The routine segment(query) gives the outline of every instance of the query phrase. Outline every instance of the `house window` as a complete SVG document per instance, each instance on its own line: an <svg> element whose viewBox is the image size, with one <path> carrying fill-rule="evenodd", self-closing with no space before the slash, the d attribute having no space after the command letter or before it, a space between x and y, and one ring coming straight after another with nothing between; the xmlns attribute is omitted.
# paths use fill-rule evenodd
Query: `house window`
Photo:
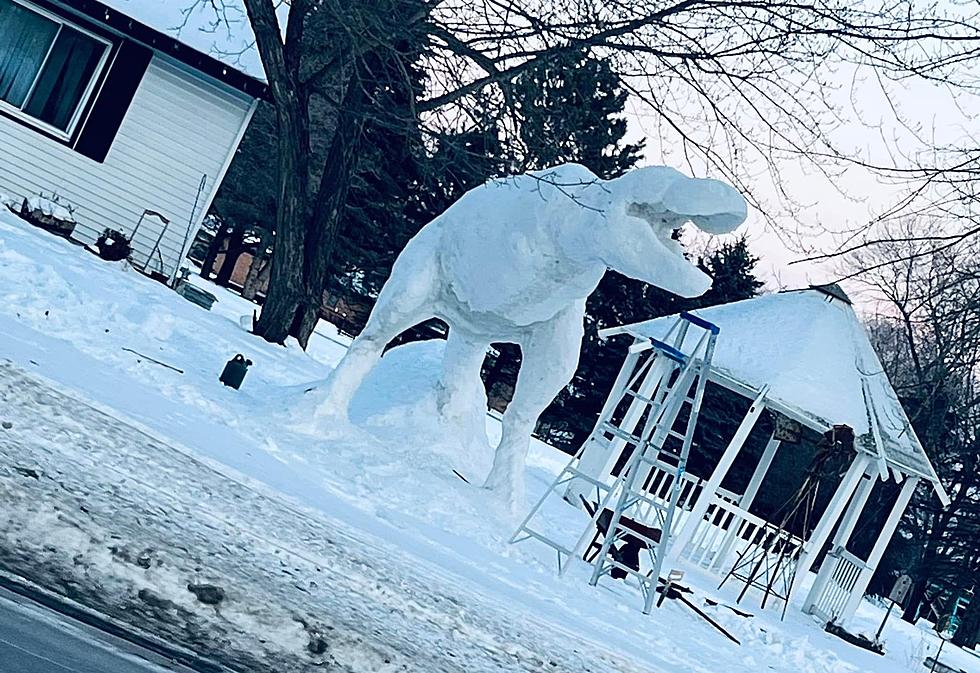
<svg viewBox="0 0 980 673"><path fill-rule="evenodd" d="M110 45L106 41L50 15L13 0L0 0L0 105L20 116L25 116L65 137L71 134L106 59Z"/></svg>

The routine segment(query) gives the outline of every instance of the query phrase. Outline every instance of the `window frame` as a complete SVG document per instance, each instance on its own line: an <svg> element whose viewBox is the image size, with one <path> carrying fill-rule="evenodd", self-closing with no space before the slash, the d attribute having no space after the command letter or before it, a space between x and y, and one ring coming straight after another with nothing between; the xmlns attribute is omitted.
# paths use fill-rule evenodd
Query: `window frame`
<svg viewBox="0 0 980 673"><path fill-rule="evenodd" d="M90 104L94 91L102 80L115 45L112 41L66 18L25 0L6 0L57 24L58 29L32 82L22 105L27 105L36 87L62 29L66 26L90 38L103 46L102 54L73 112L68 125L64 130L57 127L29 114L19 107L0 99L0 110L37 129L62 141L70 141L78 127L85 110Z"/></svg>

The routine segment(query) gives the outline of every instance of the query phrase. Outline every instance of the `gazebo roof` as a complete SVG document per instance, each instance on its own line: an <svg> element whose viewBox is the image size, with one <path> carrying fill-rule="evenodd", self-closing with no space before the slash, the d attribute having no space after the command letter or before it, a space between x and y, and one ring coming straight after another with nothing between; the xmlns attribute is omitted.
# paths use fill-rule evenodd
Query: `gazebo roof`
<svg viewBox="0 0 980 673"><path fill-rule="evenodd" d="M848 424L859 438L859 444L893 469L904 474L922 477L933 483L944 504L948 499L923 448L915 434L862 325L842 290L834 286L784 292L692 311L720 328L712 363L712 381L751 397L768 384L767 405L816 429L825 430L836 424ZM603 337L627 333L637 337L663 339L676 320L674 316L602 330ZM691 333L684 347L691 348L696 335Z"/></svg>

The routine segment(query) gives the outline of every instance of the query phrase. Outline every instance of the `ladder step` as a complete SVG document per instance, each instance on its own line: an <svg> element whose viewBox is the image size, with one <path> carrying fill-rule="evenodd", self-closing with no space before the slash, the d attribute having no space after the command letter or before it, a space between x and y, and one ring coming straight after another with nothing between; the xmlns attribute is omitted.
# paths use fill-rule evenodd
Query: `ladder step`
<svg viewBox="0 0 980 673"><path fill-rule="evenodd" d="M651 337L650 341L653 346L667 357L683 365L687 363L688 356L674 347L666 343Z"/></svg>
<svg viewBox="0 0 980 673"><path fill-rule="evenodd" d="M621 523L616 526L616 530L613 536L617 536L621 534L624 536L629 535L642 541L654 550L659 544L659 542L655 541L651 538L628 527L621 524Z"/></svg>
<svg viewBox="0 0 980 673"><path fill-rule="evenodd" d="M632 503L622 509L625 515L626 510L637 506L641 502L655 509L662 511L666 510L667 506L649 496L637 491L632 491L629 497L633 498Z"/></svg>
<svg viewBox="0 0 980 673"><path fill-rule="evenodd" d="M593 485L599 488L607 491L611 488L610 485L574 468L566 467L563 472L571 474L578 478L588 482Z"/></svg>
<svg viewBox="0 0 980 673"><path fill-rule="evenodd" d="M646 404L651 406L657 404L653 399L646 397L631 389L627 388L624 392L628 395Z"/></svg>
<svg viewBox="0 0 980 673"><path fill-rule="evenodd" d="M602 572L605 573L609 567L614 567L638 578L641 583L649 585L651 589L654 583L652 578L646 574L622 564L610 557L607 557L602 563Z"/></svg>
<svg viewBox="0 0 980 673"><path fill-rule="evenodd" d="M670 437L672 437L682 441L686 441L686 435L673 430L669 430L667 434Z"/></svg>
<svg viewBox="0 0 980 673"><path fill-rule="evenodd" d="M638 437L607 421L600 426L600 430L611 434L630 443L638 445L643 441Z"/></svg>
<svg viewBox="0 0 980 673"><path fill-rule="evenodd" d="M524 532L530 537L534 538L554 549L559 552L569 556L571 555L572 551L559 544L539 533L525 526L518 530L518 533Z"/></svg>
<svg viewBox="0 0 980 673"><path fill-rule="evenodd" d="M685 311L680 313L680 317L703 329L708 331L714 335L719 335L720 329L718 326L691 313Z"/></svg>

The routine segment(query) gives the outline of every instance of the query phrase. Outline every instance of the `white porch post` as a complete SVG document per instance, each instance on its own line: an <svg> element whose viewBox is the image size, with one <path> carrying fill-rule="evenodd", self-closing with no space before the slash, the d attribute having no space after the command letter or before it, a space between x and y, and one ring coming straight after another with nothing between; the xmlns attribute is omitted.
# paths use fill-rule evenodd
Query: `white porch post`
<svg viewBox="0 0 980 673"><path fill-rule="evenodd" d="M919 481L918 476L906 479L895 503L866 562L865 566L861 571L848 599L840 618L841 623L848 621L856 611L867 587L883 555L886 550L909 503Z"/></svg>
<svg viewBox="0 0 980 673"><path fill-rule="evenodd" d="M845 548L855 528L872 491L876 481L875 475L866 472L862 476L861 481L854 496L850 501L833 541L834 548ZM804 602L803 612L810 613L818 601L825 588L834 569L834 564L826 560L825 561Z"/></svg>
<svg viewBox="0 0 980 673"><path fill-rule="evenodd" d="M671 541L666 559L668 564L674 563L694 536L719 488L759 417L765 409L765 400L769 387L765 385L754 400L708 481L706 482L691 511L675 539Z"/></svg>
<svg viewBox="0 0 980 673"><path fill-rule="evenodd" d="M748 510L753 502L769 469L778 449L781 444L781 441L771 437L766 447L746 489L739 502L739 506L743 509Z"/></svg>
<svg viewBox="0 0 980 673"><path fill-rule="evenodd" d="M811 568L816 557L822 549L835 525L840 518L853 493L871 461L871 457L864 453L858 453L835 492L827 508L807 542L797 564L794 581L789 596L793 595Z"/></svg>
<svg viewBox="0 0 980 673"><path fill-rule="evenodd" d="M856 491L846 510L833 540L835 546L845 547L851 536L857 524L876 482L876 475L867 471L862 476Z"/></svg>

